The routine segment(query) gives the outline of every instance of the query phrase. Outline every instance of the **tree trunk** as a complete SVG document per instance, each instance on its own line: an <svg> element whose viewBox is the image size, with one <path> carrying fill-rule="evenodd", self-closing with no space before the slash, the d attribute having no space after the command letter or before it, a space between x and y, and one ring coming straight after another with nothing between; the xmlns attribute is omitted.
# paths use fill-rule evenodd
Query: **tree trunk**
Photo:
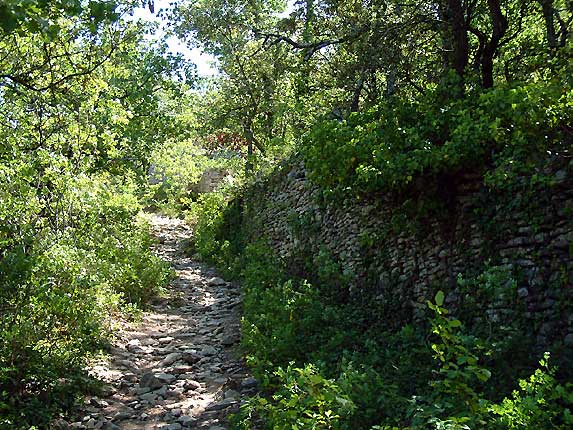
<svg viewBox="0 0 573 430"><path fill-rule="evenodd" d="M244 124L243 129L244 127L244 136L247 141L248 145L247 160L245 166L245 172L247 176L251 176L250 175L253 169L252 161L254 141L254 137L251 125L251 121L248 121L248 123Z"/></svg>
<svg viewBox="0 0 573 430"><path fill-rule="evenodd" d="M488 7L493 29L490 40L485 45L483 50L481 66L482 70L482 86L485 88L489 88L493 87L493 71L494 59L501 41L507 30L508 26L507 18L503 15L499 0L487 0Z"/></svg>
<svg viewBox="0 0 573 430"><path fill-rule="evenodd" d="M468 63L469 53L467 26L465 20L464 8L461 0L446 0L443 4L442 11L443 19L446 25L445 33L445 39L448 45L444 48L448 51L448 67L455 70L458 76L463 79L465 69Z"/></svg>
<svg viewBox="0 0 573 430"><path fill-rule="evenodd" d="M312 39L312 32L314 17L314 0L306 0L305 24L305 26L303 34L303 38L304 42L310 42Z"/></svg>
<svg viewBox="0 0 573 430"><path fill-rule="evenodd" d="M552 52L558 46L557 37L555 30L554 9L553 4L553 0L538 0L541 5L542 9L542 13L545 21L546 33L547 40L549 48Z"/></svg>
<svg viewBox="0 0 573 430"><path fill-rule="evenodd" d="M358 82L354 91L353 98L351 103L351 107L350 111L353 112L357 112L359 111L360 103L360 98L364 85L364 77L363 73L367 73L366 72L362 72L359 78Z"/></svg>
<svg viewBox="0 0 573 430"><path fill-rule="evenodd" d="M396 66L392 65L389 71L387 72L386 77L386 98L390 97L395 94L396 90L396 83L397 79Z"/></svg>

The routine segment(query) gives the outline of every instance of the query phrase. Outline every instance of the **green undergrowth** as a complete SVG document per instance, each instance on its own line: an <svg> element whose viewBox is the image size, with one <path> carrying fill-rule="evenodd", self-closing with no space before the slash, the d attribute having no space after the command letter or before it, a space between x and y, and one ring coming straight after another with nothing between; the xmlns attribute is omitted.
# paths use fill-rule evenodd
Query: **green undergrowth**
<svg viewBox="0 0 573 430"><path fill-rule="evenodd" d="M444 295L439 291L434 303L428 303L428 322L422 327L404 326L401 330L381 332L385 324L356 312L351 306L325 300L322 286L312 286L305 281L285 280L272 283L264 276L258 279L261 268L252 269L248 264L243 278L245 295L243 329L243 344L250 364L266 391L248 402L236 419L237 428L287 429L520 429L569 428L573 422L570 413L573 403L573 385L560 385L555 378L555 369L550 366L546 355L531 376L520 379L515 386L500 386L501 375L497 373L493 356L500 353L491 344L468 333L460 320L450 317L443 305ZM373 326L366 328L362 323L368 320ZM272 272L275 265L265 268ZM500 393L507 395L500 399Z"/></svg>
<svg viewBox="0 0 573 430"><path fill-rule="evenodd" d="M2 285L0 295L0 429L14 429L45 428L52 417L72 404L76 397L92 385L83 370L89 357L101 350L114 327L114 317L132 314L160 292L172 275L168 266L152 254L149 248L152 242L146 220L140 216L141 207L136 193L137 185L134 181L109 175L64 175L51 184L51 200L44 200L35 185L15 176L11 182L0 185L0 217L3 222L0 228L0 273Z"/></svg>
<svg viewBox="0 0 573 430"><path fill-rule="evenodd" d="M435 429L524 429L569 429L573 423L573 385L562 382L548 353L535 356L518 348L524 337L523 327L479 331L465 319L452 317L444 305L444 293L438 291L434 300L426 305L425 318L416 324L397 325L391 313L381 311L375 302L350 300L342 294L344 275L336 265L320 258L311 282L288 274L285 264L262 242L247 241L241 232L240 223L243 215L239 198L230 204L223 196L211 195L197 211L198 223L195 251L221 268L226 275L241 281L244 297L243 335L242 344L248 363L263 388L262 393L248 400L234 419L234 428L243 430L262 429L410 430ZM491 267L475 277L457 280L464 287L480 292L487 298L491 291L515 286L510 274L499 268Z"/></svg>
<svg viewBox="0 0 573 430"><path fill-rule="evenodd" d="M194 251L218 267L226 276L240 281L244 293L243 348L249 365L263 387L262 393L249 400L234 419L235 429L432 430L531 430L568 429L572 427L573 386L563 379L570 369L559 370L555 363L567 363L556 349L553 357L531 347L529 329L519 317L497 325L484 313L494 301L516 296L516 275L496 266L485 266L482 272L461 277L456 281L463 295L460 315L452 316L444 304L447 285L433 285L435 296L413 320L394 313L391 300L384 304L364 291L352 298L346 272L326 256L298 248L289 264L277 257L256 230L258 221L244 218L254 216L240 190L231 194L217 193L202 196L192 210L196 226ZM349 115L346 119L320 122L308 133L300 151L311 179L320 187L323 197L373 199L383 194L397 205L393 228L405 230L397 221L436 218L455 198L460 176L480 174L490 191L509 195L527 181L531 190L564 183L546 164L559 159L569 163L571 140L572 84L570 76L564 73L552 80L530 84L514 84L487 90L468 89L464 97L452 97L438 87L415 100L388 98L369 111ZM293 214L292 230L302 234L312 225Z"/></svg>

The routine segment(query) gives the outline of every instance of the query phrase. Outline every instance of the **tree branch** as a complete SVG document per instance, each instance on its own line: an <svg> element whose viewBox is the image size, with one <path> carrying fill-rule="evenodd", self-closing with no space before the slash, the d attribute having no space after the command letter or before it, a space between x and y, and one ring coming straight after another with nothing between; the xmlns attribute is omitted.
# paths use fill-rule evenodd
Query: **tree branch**
<svg viewBox="0 0 573 430"><path fill-rule="evenodd" d="M351 39L354 35L344 37L337 39L326 39L315 42L304 43L298 42L286 36L275 33L262 33L255 29L255 36L264 37L263 46L267 45L271 46L280 44L282 42L286 43L298 50L302 50L306 51L304 58L305 61L309 60L316 52L328 46L344 43Z"/></svg>

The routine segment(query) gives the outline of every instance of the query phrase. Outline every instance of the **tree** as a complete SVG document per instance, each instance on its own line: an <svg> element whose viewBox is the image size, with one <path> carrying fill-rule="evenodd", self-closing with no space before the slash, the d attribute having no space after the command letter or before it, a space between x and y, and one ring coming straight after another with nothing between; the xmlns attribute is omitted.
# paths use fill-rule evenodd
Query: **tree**
<svg viewBox="0 0 573 430"><path fill-rule="evenodd" d="M209 93L212 101L208 110L211 114L209 123L216 127L223 127L241 135L247 144L248 155L252 155L255 148L262 153L266 153L270 140L277 131L276 126L282 123L280 119L282 109L279 100L287 98L289 65L288 51L280 47L267 50L255 37L255 29L266 28L276 21L274 14L283 2L269 2L257 1L243 2L220 0L213 0L179 6L172 18L177 20L177 33L190 43L200 43L205 50L218 58L221 74L216 90ZM279 134L285 135L284 124L283 129Z"/></svg>

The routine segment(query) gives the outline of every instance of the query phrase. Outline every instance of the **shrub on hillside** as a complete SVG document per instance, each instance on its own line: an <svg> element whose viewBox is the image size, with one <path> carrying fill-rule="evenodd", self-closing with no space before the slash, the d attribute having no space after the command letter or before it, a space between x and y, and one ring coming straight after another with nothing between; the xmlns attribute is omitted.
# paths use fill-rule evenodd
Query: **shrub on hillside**
<svg viewBox="0 0 573 430"><path fill-rule="evenodd" d="M524 171L549 152L553 154L570 154L572 143L570 125L572 121L573 92L565 81L557 80L553 82L509 86L471 93L463 98L449 98L442 100L440 89L429 91L427 95L414 101L403 99L391 99L366 112L353 114L344 121L325 121L317 125L309 134L302 149L312 179L326 190L351 190L355 195L376 192L401 191L416 183L418 179L447 175L451 177L464 170L481 170L493 166L504 173L499 180L506 180L508 176ZM491 179L500 176L490 174Z"/></svg>
<svg viewBox="0 0 573 430"><path fill-rule="evenodd" d="M140 207L135 194L135 183L123 183L108 175L95 176L65 177L56 202L49 202L52 214L20 226L21 237L6 234L4 245L0 249L0 273L3 281L0 296L0 428L27 429L34 425L44 425L53 411L70 404L78 390L77 380L84 380L83 369L88 356L100 349L107 334L106 329L110 322L110 313L119 312L127 304L143 305L165 285L171 275L168 266L150 253L150 240L147 225L135 219ZM26 214L23 209L20 213L5 210L4 215L10 223L17 216L19 221L35 219L31 213ZM10 208L11 202L5 201L2 208ZM20 190L27 194L32 191L24 187ZM23 196L14 195L15 200Z"/></svg>

